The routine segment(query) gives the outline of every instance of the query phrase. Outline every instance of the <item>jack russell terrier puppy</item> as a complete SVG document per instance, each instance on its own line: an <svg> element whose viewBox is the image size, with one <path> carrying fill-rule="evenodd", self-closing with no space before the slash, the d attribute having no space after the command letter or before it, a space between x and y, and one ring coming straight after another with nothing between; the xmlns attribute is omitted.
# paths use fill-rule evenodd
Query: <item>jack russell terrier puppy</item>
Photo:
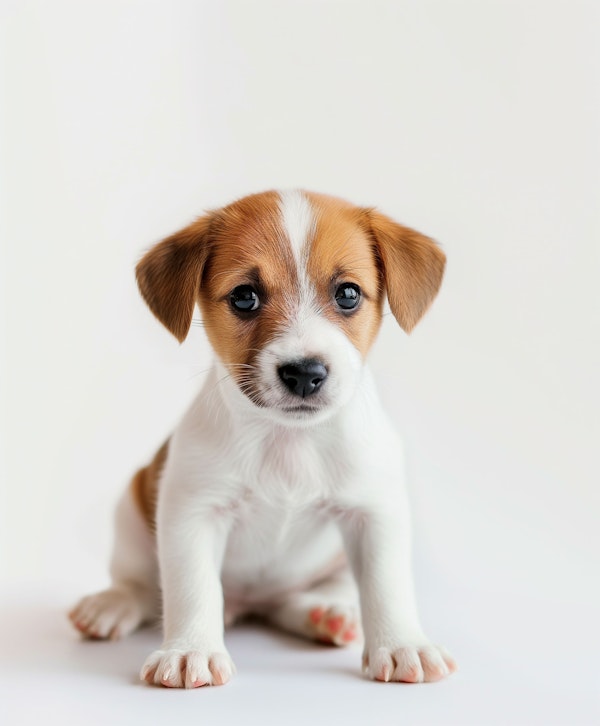
<svg viewBox="0 0 600 726"><path fill-rule="evenodd" d="M419 621L411 571L409 514L401 442L380 405L365 359L380 326L385 295L398 324L408 333L419 321L438 292L446 258L434 241L372 209L358 207L338 199L305 191L269 192L249 196L208 214L151 248L136 267L139 289L153 313L181 342L187 337L196 302L217 358L203 387L174 433L145 468L138 471L118 506L110 589L84 598L69 614L76 627L89 638L119 638L162 614L165 641L144 663L140 678L151 684L190 688L228 682L235 670L224 643L224 627L246 614L258 614L277 627L306 638L344 646L364 634L363 670L374 680L411 682L436 681L457 669L448 651L426 638Z"/></svg>

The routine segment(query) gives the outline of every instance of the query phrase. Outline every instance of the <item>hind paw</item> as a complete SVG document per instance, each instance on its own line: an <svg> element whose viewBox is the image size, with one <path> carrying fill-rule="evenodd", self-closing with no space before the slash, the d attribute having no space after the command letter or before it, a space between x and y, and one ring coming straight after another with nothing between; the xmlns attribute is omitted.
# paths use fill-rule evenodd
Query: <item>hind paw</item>
<svg viewBox="0 0 600 726"><path fill-rule="evenodd" d="M110 589L85 597L69 612L68 617L76 628L86 637L93 639L118 639L133 631L142 622L142 609L138 600L134 594L124 590Z"/></svg>
<svg viewBox="0 0 600 726"><path fill-rule="evenodd" d="M317 607L311 608L308 614L309 625L313 632L315 640L339 646L345 646L358 640L361 636L360 623L357 610L351 606L332 606L330 607Z"/></svg>

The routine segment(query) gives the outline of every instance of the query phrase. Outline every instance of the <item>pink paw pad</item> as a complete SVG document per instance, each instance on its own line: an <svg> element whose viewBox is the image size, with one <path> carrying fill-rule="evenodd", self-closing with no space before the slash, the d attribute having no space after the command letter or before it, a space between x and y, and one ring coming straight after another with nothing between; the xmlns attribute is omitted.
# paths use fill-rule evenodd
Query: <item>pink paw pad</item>
<svg viewBox="0 0 600 726"><path fill-rule="evenodd" d="M358 614L351 608L347 608L347 612L340 612L340 607L332 607L328 609L321 607L312 608L308 613L308 620L314 632L313 636L317 641L328 644L341 645L346 645L356 640L359 636L359 626L357 620Z"/></svg>
<svg viewBox="0 0 600 726"><path fill-rule="evenodd" d="M342 640L347 643L351 642L357 639L358 635L357 629L354 627L350 627L342 633Z"/></svg>
<svg viewBox="0 0 600 726"><path fill-rule="evenodd" d="M336 635L342 630L345 621L343 616L335 616L327 619L326 624L327 628L331 634Z"/></svg>
<svg viewBox="0 0 600 726"><path fill-rule="evenodd" d="M309 616L310 621L315 625L318 625L322 619L324 614L324 608L315 608L310 611Z"/></svg>

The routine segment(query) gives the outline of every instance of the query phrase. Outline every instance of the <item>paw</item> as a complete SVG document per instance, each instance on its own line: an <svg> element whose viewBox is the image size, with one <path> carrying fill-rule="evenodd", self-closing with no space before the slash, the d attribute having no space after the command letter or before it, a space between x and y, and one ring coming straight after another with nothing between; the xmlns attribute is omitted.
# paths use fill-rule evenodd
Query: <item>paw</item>
<svg viewBox="0 0 600 726"><path fill-rule="evenodd" d="M340 646L348 645L360 638L361 634L359 617L357 609L351 606L318 607L312 608L308 614L309 626L313 633L316 640Z"/></svg>
<svg viewBox="0 0 600 726"><path fill-rule="evenodd" d="M140 673L140 678L149 684L160 685L173 688L196 688L209 685L222 685L228 682L235 671L235 667L228 653L223 650L209 653L193 650L166 649L154 651L147 659Z"/></svg>
<svg viewBox="0 0 600 726"><path fill-rule="evenodd" d="M431 682L440 680L457 670L457 665L450 655L444 648L428 643L416 646L408 646L392 648L384 647L366 648L363 657L363 672L373 679L387 682L391 681L412 683Z"/></svg>
<svg viewBox="0 0 600 726"><path fill-rule="evenodd" d="M134 630L142 622L142 612L139 602L133 594L124 590L110 589L85 597L69 612L68 617L76 628L86 637L97 639L110 639L115 640L126 635Z"/></svg>

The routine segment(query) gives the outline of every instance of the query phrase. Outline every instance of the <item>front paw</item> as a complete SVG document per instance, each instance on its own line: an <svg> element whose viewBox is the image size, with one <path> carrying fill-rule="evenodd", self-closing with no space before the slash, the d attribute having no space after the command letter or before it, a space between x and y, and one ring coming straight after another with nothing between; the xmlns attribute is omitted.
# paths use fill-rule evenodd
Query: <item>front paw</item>
<svg viewBox="0 0 600 726"><path fill-rule="evenodd" d="M140 679L150 684L160 685L175 688L195 688L208 685L222 685L228 682L235 671L235 667L228 653L224 650L207 651L174 649L155 650L146 660L140 674Z"/></svg>
<svg viewBox="0 0 600 726"><path fill-rule="evenodd" d="M363 656L363 671L372 679L387 682L391 681L412 683L431 682L440 680L457 670L457 665L448 652L443 648L425 641L417 645L385 646L366 646Z"/></svg>

